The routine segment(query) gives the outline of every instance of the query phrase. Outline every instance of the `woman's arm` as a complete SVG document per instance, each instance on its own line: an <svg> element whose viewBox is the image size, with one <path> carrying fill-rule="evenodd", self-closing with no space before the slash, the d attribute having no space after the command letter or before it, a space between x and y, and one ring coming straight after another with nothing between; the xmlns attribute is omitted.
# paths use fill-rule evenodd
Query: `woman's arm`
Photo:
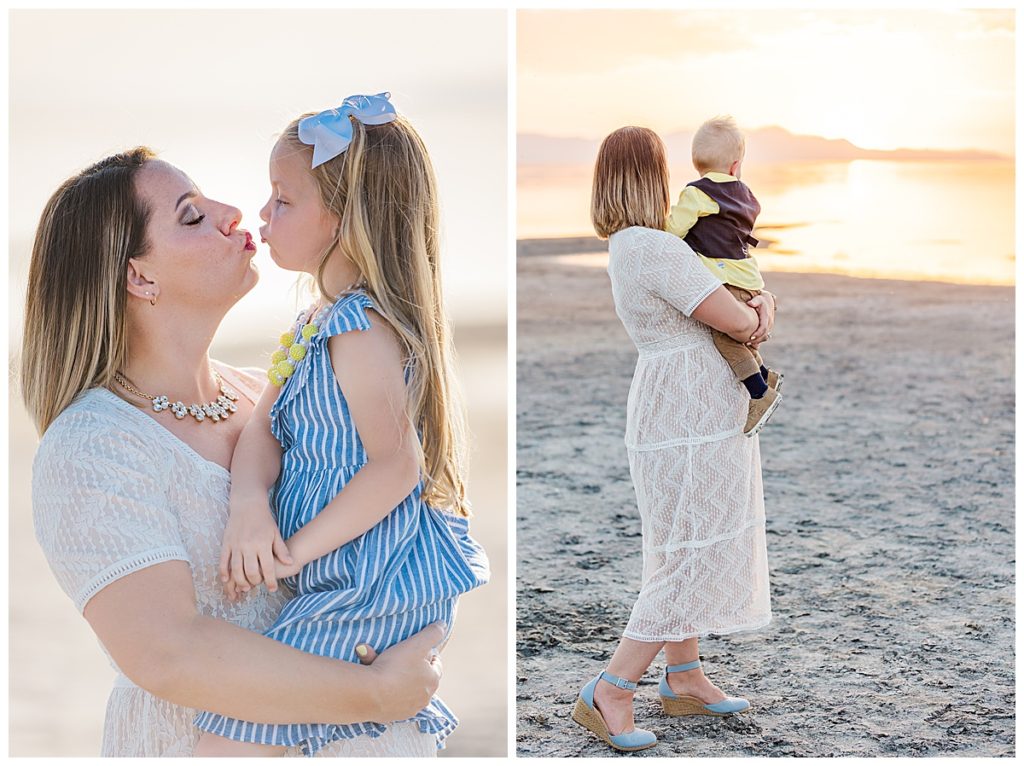
<svg viewBox="0 0 1024 766"><path fill-rule="evenodd" d="M723 286L712 291L693 311L691 317L729 336L740 343L748 343L760 325L758 311L736 300Z"/></svg>
<svg viewBox="0 0 1024 766"><path fill-rule="evenodd" d="M90 599L84 610L85 617L122 672L137 685L170 702L259 723L274 723L392 721L410 717L425 706L439 683L440 667L432 650L444 634L436 624L380 654L369 667L306 653L221 620L201 616L196 611L192 577L187 562L173 561L147 567L111 583Z"/></svg>
<svg viewBox="0 0 1024 766"><path fill-rule="evenodd" d="M419 463L416 434L408 415L402 350L394 331L374 312L368 312L371 326L368 330L341 333L329 339L329 351L334 371L367 456L367 462L321 512L286 542L296 562L284 571L289 574L363 534L382 520L412 492L419 480Z"/></svg>
<svg viewBox="0 0 1024 766"><path fill-rule="evenodd" d="M234 601L239 591L246 591L264 581L271 592L276 590L275 556L288 565L292 560L270 508L268 494L280 472L282 448L269 429L270 411L280 392L279 386L267 385L234 448L231 465L230 514L224 533L219 569L228 597Z"/></svg>

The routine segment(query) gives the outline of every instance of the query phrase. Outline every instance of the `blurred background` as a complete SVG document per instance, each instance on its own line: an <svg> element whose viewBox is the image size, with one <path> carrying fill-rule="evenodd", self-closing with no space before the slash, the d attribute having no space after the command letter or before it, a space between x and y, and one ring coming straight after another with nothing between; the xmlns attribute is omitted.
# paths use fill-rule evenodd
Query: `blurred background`
<svg viewBox="0 0 1024 766"><path fill-rule="evenodd" d="M491 584L462 598L454 637L445 651L445 676L439 692L463 721L442 755L506 755L507 620L506 535L507 492L506 205L507 152L506 15L505 11L286 11L282 10L168 11L11 11L10 15L9 320L10 566L10 756L88 756L97 754L106 699L113 676L89 627L55 583L33 537L30 498L31 462L39 439L22 406L16 379L27 273L34 229L47 198L65 178L106 155L143 143L189 174L207 196L241 208L243 228L259 227L258 211L270 194L266 163L277 134L298 114L337 106L349 94L391 91L393 102L425 138L439 179L444 237L444 282L472 435L469 495L476 512L472 531L491 557ZM293 274L279 270L259 244L260 284L229 313L214 343L212 355L231 364L263 366L302 300Z"/></svg>
<svg viewBox="0 0 1024 766"><path fill-rule="evenodd" d="M656 11L520 11L517 15L517 236L521 253L604 251L604 243L571 239L593 236L589 213L592 167L601 139L628 123L653 128L667 143L673 203L686 182L698 178L689 158L692 135L703 121L718 114L732 114L746 134L747 150L741 176L761 202L756 257L763 270L846 274L853 276L1006 285L1014 282L1014 10L744 10ZM583 257L574 262L604 266L604 257Z"/></svg>

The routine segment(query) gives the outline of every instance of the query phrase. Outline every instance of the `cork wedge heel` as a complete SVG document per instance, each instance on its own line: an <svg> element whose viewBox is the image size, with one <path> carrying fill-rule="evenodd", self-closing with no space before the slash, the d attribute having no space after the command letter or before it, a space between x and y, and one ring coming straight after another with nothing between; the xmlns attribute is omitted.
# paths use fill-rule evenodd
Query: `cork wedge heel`
<svg viewBox="0 0 1024 766"><path fill-rule="evenodd" d="M599 675L583 687L577 700L572 715L574 721L590 731L614 749L625 752L637 751L653 747L657 742L657 738L652 732L637 728L632 731L616 735L611 734L603 717L594 704L594 690L598 682L602 680L629 691L635 691L637 684L605 672Z"/></svg>
<svg viewBox="0 0 1024 766"><path fill-rule="evenodd" d="M715 703L705 703L697 698L689 695L676 695L669 686L667 677L669 673L689 671L701 666L700 659L688 663L666 667L666 670L659 683L659 690L662 706L666 715L677 717L695 715L729 716L748 710L750 706L749 701L743 698L730 697Z"/></svg>

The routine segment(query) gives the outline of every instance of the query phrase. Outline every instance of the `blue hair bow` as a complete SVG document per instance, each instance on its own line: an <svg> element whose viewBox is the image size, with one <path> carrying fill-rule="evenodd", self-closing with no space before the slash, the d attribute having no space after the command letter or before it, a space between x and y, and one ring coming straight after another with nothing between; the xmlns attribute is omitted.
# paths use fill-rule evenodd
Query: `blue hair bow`
<svg viewBox="0 0 1024 766"><path fill-rule="evenodd" d="M353 136L353 131L350 116L367 125L378 125L390 122L397 118L396 112L389 100L391 93L385 92L374 95L353 95L346 98L340 106L300 120L298 126L298 137L301 142L314 147L312 169L338 156L348 148Z"/></svg>

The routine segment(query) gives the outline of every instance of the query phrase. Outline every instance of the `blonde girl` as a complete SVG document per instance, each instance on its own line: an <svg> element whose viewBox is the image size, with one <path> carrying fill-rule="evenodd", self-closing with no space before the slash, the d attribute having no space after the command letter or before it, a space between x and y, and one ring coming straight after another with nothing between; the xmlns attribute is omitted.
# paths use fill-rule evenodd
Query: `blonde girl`
<svg viewBox="0 0 1024 766"><path fill-rule="evenodd" d="M293 120L276 144L270 158L271 197L261 212L261 234L278 266L314 276L321 296L283 336L268 373L271 382L240 439L232 464L231 513L224 539L220 574L233 598L263 582L273 591L282 577L296 593L266 635L304 651L357 663L359 645L388 646L437 621L451 627L458 596L486 582L489 570L481 547L469 537L464 481L462 416L454 397L449 329L441 294L436 183L426 147L410 123L395 112L387 94L347 97L340 107ZM436 697L407 722L261 724L203 712L195 721L204 732L196 755L276 755L297 744L309 755L338 739L377 738L392 728L403 731L402 744L380 755L431 755L458 722L441 700Z"/></svg>

